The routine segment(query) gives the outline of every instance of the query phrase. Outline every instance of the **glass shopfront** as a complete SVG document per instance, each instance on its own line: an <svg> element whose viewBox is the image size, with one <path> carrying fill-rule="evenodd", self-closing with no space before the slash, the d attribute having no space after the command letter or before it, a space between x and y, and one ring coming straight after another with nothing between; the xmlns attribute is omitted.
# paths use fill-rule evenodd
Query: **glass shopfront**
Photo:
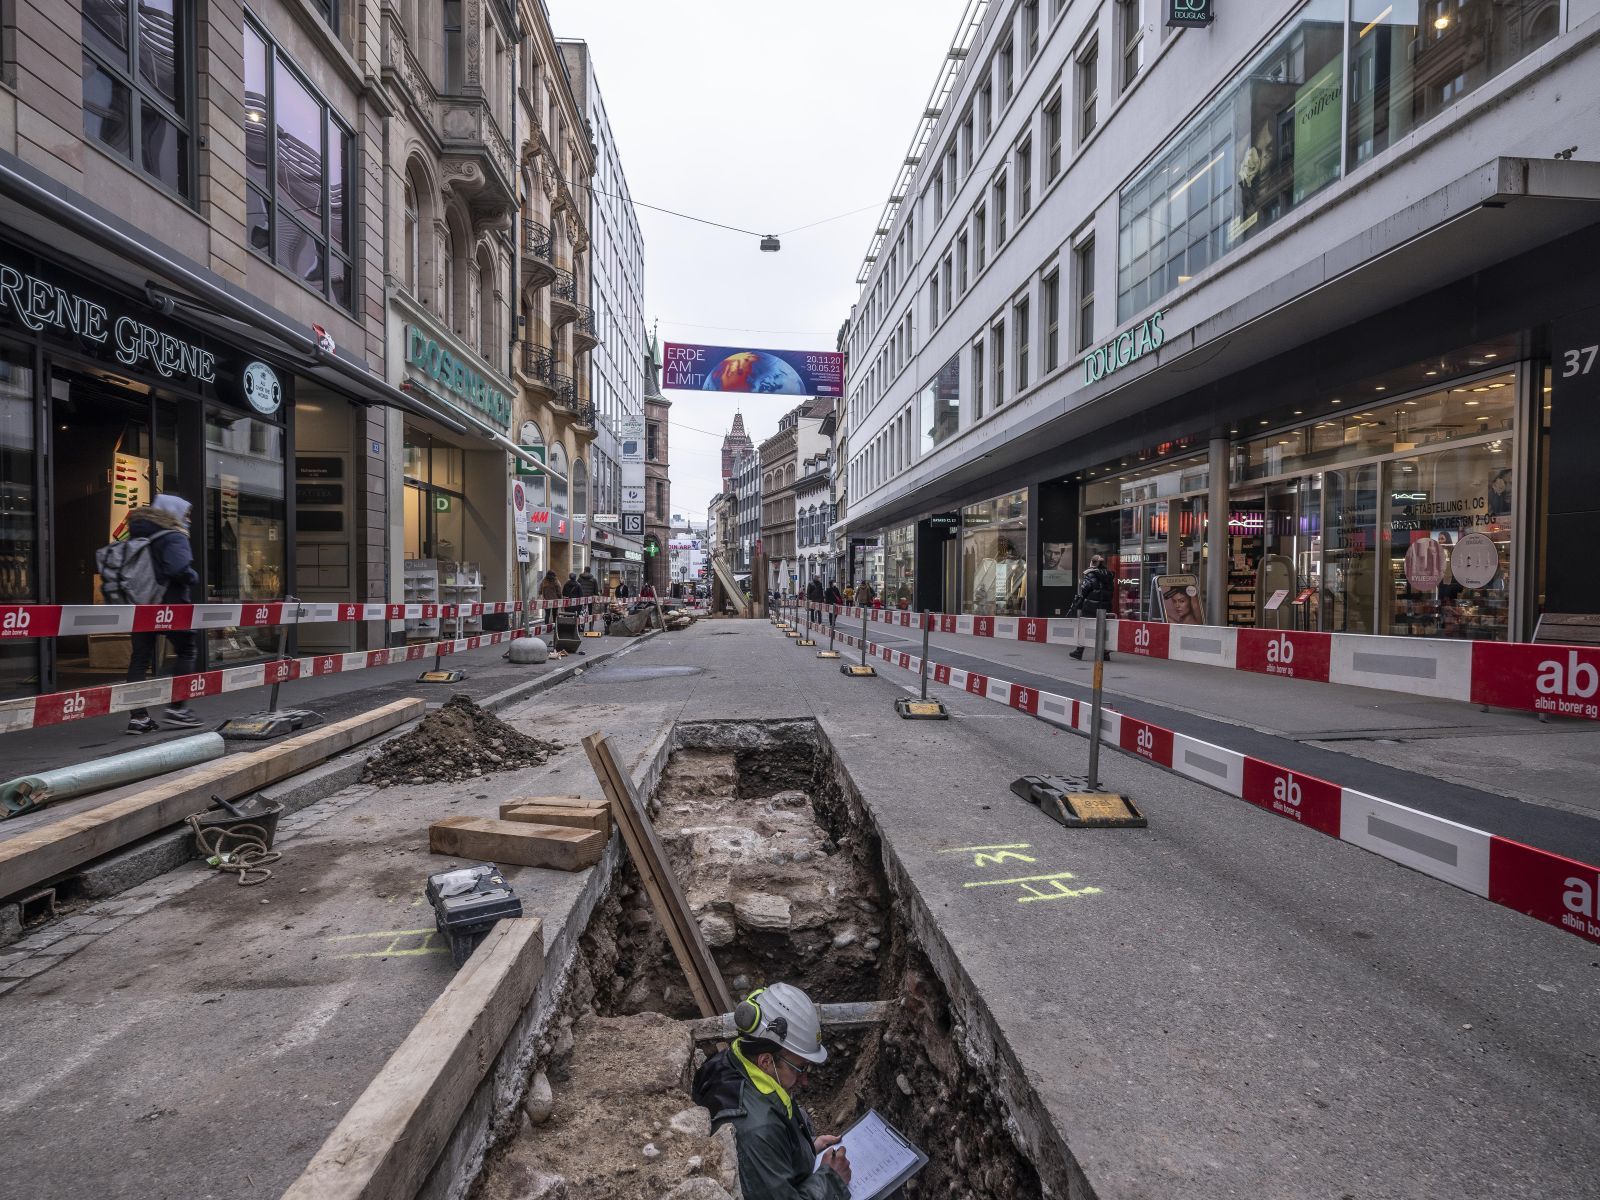
<svg viewBox="0 0 1600 1200"><path fill-rule="evenodd" d="M881 596L885 607L910 608L913 602L915 585L915 558L916 528L915 523L890 529L885 537Z"/></svg>
<svg viewBox="0 0 1600 1200"><path fill-rule="evenodd" d="M1023 489L962 508L962 613L986 615L1024 615L1026 607L1026 554L1028 530L1028 491Z"/></svg>
<svg viewBox="0 0 1600 1200"><path fill-rule="evenodd" d="M1083 487L1085 566L1093 555L1103 555L1115 581L1113 616L1142 619L1160 617L1154 579L1163 574L1190 573L1202 579L1209 470L1205 455L1170 460L1161 459L1123 474L1099 478L1105 472L1092 472ZM1209 618L1210 600L1202 595L1202 604Z"/></svg>

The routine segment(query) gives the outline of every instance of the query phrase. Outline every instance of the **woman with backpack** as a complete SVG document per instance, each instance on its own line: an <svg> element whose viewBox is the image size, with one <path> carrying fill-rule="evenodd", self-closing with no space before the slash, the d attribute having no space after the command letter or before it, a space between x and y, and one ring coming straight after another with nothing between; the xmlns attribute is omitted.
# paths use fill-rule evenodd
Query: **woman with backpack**
<svg viewBox="0 0 1600 1200"><path fill-rule="evenodd" d="M96 556L102 582L102 593L111 604L191 604L191 585L198 582L189 533L192 505L174 494L158 495L150 505L135 508L128 515L128 539L104 548ZM143 682L154 663L161 631L131 632L131 648L127 682ZM171 675L181 676L193 673L197 659L197 638L192 629L164 630L173 652ZM163 722L170 728L196 728L204 723L181 700L166 707ZM145 708L132 710L126 732L133 735L155 732L160 727Z"/></svg>
<svg viewBox="0 0 1600 1200"><path fill-rule="evenodd" d="M1092 556L1090 565L1082 575L1078 592L1068 610L1068 616L1086 616L1093 617L1103 610L1111 614L1115 580L1111 572L1105 568L1105 555L1097 554ZM1068 656L1082 662L1085 647L1078 646ZM1103 660L1109 661L1112 655L1107 650Z"/></svg>

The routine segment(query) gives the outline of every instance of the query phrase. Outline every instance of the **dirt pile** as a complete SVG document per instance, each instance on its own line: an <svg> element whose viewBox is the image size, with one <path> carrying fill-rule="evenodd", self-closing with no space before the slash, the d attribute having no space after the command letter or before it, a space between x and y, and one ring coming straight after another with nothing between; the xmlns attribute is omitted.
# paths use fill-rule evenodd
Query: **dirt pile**
<svg viewBox="0 0 1600 1200"><path fill-rule="evenodd" d="M540 765L561 746L526 735L479 707L467 694L456 693L443 706L427 714L415 729L391 741L366 761L361 781L383 785L462 781L497 771Z"/></svg>
<svg viewBox="0 0 1600 1200"><path fill-rule="evenodd" d="M685 1025L651 1012L627 1017L598 1017L591 1013L577 1020L564 1051L549 1062L549 1091L537 1079L522 1131L511 1141L478 1197L487 1200L727 1200L737 1169L730 1138L709 1135L709 1113L693 1104L688 1092L693 1048Z"/></svg>

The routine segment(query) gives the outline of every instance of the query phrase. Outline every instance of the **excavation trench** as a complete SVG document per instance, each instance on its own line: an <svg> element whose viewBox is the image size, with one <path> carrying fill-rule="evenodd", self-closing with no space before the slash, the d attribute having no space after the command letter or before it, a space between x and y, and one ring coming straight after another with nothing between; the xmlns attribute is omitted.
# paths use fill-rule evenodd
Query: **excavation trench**
<svg viewBox="0 0 1600 1200"><path fill-rule="evenodd" d="M1011 1108L1019 1083L988 1035L972 1029L972 1004L954 1005L907 924L871 820L814 721L683 723L650 804L657 830L712 952L736 1000L754 987L786 979L822 1003L883 1000L885 1019L865 1028L824 1031L830 1061L813 1071L800 1096L820 1131L837 1131L874 1106L930 1154L930 1163L904 1190L904 1196L1020 1200L1042 1196L1040 1175L1017 1142L1037 1120L1018 1121ZM694 1107L688 1088L694 1068L720 1044L692 1038L693 999L631 863L624 860L587 927L559 1008L539 1041L523 1117L492 1158L475 1194L486 1200L717 1200L725 1192L738 1196L732 1140L709 1135L708 1114Z"/></svg>

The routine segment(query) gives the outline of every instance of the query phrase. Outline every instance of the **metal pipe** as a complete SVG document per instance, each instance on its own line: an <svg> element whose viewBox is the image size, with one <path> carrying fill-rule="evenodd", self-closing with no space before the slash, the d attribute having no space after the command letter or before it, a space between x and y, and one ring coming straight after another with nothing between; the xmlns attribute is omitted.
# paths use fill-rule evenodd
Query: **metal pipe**
<svg viewBox="0 0 1600 1200"><path fill-rule="evenodd" d="M0 785L0 819L18 815L54 802L149 778L222 757L227 749L220 734L209 732L23 777Z"/></svg>
<svg viewBox="0 0 1600 1200"><path fill-rule="evenodd" d="M1102 701L1103 668L1107 631L1105 609L1101 607L1096 614L1094 649L1091 721L1087 791L1099 791L1098 777L1100 742L1103 722Z"/></svg>

